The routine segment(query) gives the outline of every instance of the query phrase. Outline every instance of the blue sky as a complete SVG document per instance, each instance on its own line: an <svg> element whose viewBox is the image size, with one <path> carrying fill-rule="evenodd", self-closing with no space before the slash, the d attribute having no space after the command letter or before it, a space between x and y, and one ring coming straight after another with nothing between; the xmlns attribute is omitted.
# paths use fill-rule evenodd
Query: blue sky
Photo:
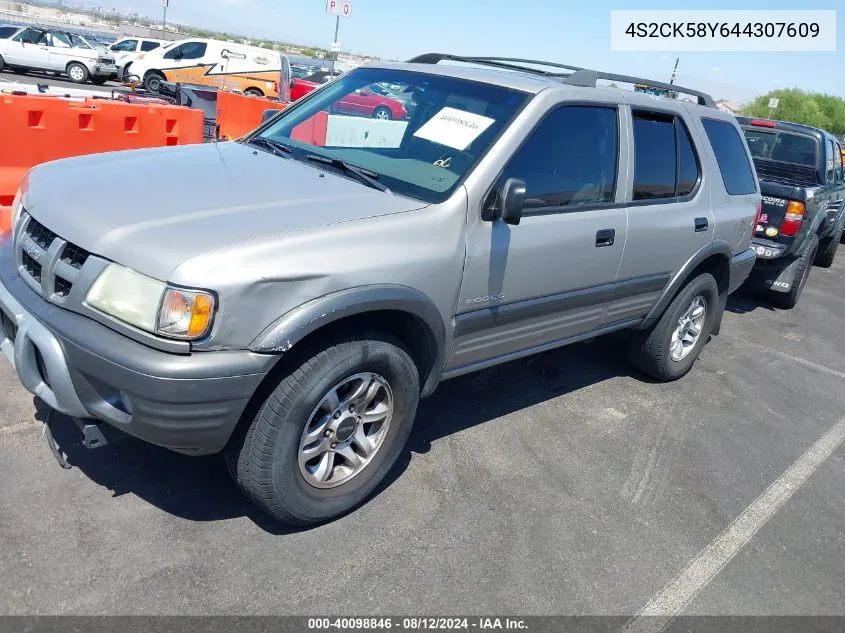
<svg viewBox="0 0 845 633"><path fill-rule="evenodd" d="M840 9L837 18L845 21L845 4L840 0L748 0L744 2L713 0L692 4L677 1L645 0L633 3L622 0L589 0L585 2L554 0L422 0L417 2L390 0L352 0L352 18L341 20L339 39L345 50L400 59L424 52L447 52L536 58L669 81L675 55L670 53L612 53L609 48L610 9ZM706 90L716 97L743 102L777 87L797 87L845 96L845 23L837 29L837 53L680 53L679 84ZM325 14L325 0L170 0L169 19L184 23L327 47L333 36L335 17ZM127 8L153 16L161 14L161 0L99 0L100 6Z"/></svg>

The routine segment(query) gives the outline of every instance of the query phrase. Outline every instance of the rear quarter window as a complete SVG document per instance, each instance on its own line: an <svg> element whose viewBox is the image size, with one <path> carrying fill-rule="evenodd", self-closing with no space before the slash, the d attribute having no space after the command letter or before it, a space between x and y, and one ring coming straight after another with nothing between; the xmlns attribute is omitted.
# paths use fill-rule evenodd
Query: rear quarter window
<svg viewBox="0 0 845 633"><path fill-rule="evenodd" d="M160 47L160 43L156 42L146 41L142 41L141 46L141 52L148 52Z"/></svg>
<svg viewBox="0 0 845 633"><path fill-rule="evenodd" d="M17 32L18 27L4 27L0 26L0 39L6 39L10 38L13 34Z"/></svg>
<svg viewBox="0 0 845 633"><path fill-rule="evenodd" d="M727 193L731 195L743 195L757 192L754 174L737 127L728 122L711 119L703 119L702 122L715 155L716 159Z"/></svg>

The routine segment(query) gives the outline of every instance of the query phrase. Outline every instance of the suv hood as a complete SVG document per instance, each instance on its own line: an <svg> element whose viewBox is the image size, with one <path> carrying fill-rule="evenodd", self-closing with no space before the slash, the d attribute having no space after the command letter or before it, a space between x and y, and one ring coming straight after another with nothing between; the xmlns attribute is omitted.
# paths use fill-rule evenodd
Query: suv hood
<svg viewBox="0 0 845 633"><path fill-rule="evenodd" d="M117 152L72 158L43 164L31 171L24 206L31 215L62 238L89 251L164 281L177 266L194 256L238 243L339 223L424 208L423 202L375 190L359 183L289 158L279 157L240 143L230 142Z"/></svg>

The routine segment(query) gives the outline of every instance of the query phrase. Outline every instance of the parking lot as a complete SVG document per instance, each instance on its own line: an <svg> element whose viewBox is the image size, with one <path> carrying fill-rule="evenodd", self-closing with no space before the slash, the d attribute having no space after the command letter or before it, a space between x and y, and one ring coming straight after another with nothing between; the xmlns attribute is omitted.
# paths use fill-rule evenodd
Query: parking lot
<svg viewBox="0 0 845 633"><path fill-rule="evenodd" d="M845 486L845 447L831 439L806 480L781 476L845 417L845 357L841 352L845 326L844 257L829 270L814 268L800 305L788 312L745 297L732 298L720 335L712 340L689 375L677 384L655 384L631 372L620 336L599 339L446 382L420 408L409 449L382 491L356 512L331 524L303 531L281 530L240 498L219 457L187 458L127 438L91 452L73 443L79 436L69 420L56 426L74 469L61 470L41 435L42 413L5 363L0 363L0 585L0 612L8 614L401 614L635 614L656 595L667 604L680 603L687 614L845 614ZM745 510L776 480L796 487L762 514ZM707 545L726 532L739 553L720 560ZM701 553L705 560L690 582L666 586Z"/></svg>

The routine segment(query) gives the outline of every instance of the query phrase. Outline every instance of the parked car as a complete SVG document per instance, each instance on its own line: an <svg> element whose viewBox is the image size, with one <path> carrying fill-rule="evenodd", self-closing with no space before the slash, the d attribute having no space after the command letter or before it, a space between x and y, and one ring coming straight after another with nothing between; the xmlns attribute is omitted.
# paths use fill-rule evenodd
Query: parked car
<svg viewBox="0 0 845 633"><path fill-rule="evenodd" d="M115 59L102 44L93 39L60 30L41 29L30 27L22 27L8 39L0 39L0 71L5 67L18 71L50 71L66 74L69 79L76 83L85 83L89 81L100 86L111 77L116 75Z"/></svg>
<svg viewBox="0 0 845 633"><path fill-rule="evenodd" d="M140 53L121 80L129 84L142 83L146 90L155 94L159 92L162 82L186 83L240 91L247 95L274 97L288 101L291 76L290 62L287 57L277 52L262 48L222 41L206 39L188 39L167 47L160 47L148 53Z"/></svg>
<svg viewBox="0 0 845 633"><path fill-rule="evenodd" d="M317 70L309 74L303 78L293 78L291 85L291 101L295 101L322 85L335 79L336 77L330 70Z"/></svg>
<svg viewBox="0 0 845 633"><path fill-rule="evenodd" d="M127 72L132 63L137 59L140 54L149 52L169 43L168 41L148 38L139 38L132 37L119 40L107 48L115 55L117 68L117 78L121 79Z"/></svg>
<svg viewBox="0 0 845 633"><path fill-rule="evenodd" d="M340 99L332 104L330 111L335 113L359 115L370 117L381 120L403 120L408 117L408 112L401 101L384 95L377 87L366 86L345 95Z"/></svg>
<svg viewBox="0 0 845 633"><path fill-rule="evenodd" d="M752 155L761 186L763 208L753 242L757 255L757 263L749 281L749 286L767 289L779 304L786 308L793 308L798 301L814 264L824 267L832 266L841 238L845 221L845 177L840 143L834 136L821 129L795 123L739 117Z"/></svg>
<svg viewBox="0 0 845 633"><path fill-rule="evenodd" d="M519 73L468 65L476 60L429 54L405 64L379 64L355 69L237 141L78 157L47 163L30 170L12 207L13 236L0 245L0 346L25 386L54 409L80 420L87 446L101 442L103 424L190 456L224 451L229 469L245 494L278 520L301 525L324 521L357 507L381 483L402 451L411 430L419 398L429 396L443 380L609 332L630 330L630 357L638 369L659 380L673 381L687 374L711 334L718 334L727 295L744 281L756 257L750 244L761 197L745 140L733 116L719 111L710 96L690 90L702 106L594 85L614 75L584 69L552 78L530 67ZM317 131L330 105L368 85L390 82L416 94L415 119L382 126L350 116L336 129ZM77 187L79 182L117 182L128 173L156 187L157 204L130 197L120 203ZM468 64L435 66L445 58Z"/></svg>
<svg viewBox="0 0 845 633"><path fill-rule="evenodd" d="M6 25L0 25L0 39L9 39L19 31L21 27Z"/></svg>

